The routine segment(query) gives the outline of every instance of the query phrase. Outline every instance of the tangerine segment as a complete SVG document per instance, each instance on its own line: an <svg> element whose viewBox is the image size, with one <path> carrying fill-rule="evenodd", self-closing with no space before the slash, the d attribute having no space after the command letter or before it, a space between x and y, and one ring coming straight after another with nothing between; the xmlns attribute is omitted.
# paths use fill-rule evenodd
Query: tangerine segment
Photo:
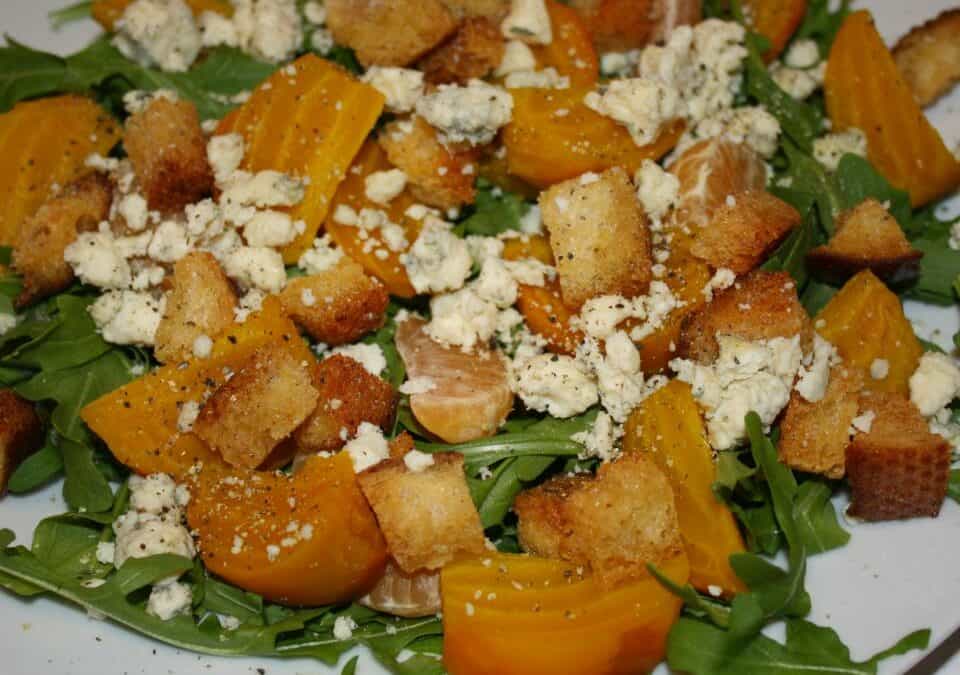
<svg viewBox="0 0 960 675"><path fill-rule="evenodd" d="M841 27L833 44L827 65L824 87L827 110L835 130L857 127L867 136L869 160L890 183L909 192L912 206L920 207L954 190L960 182L960 165L914 99L911 89L901 76L893 58L876 29L871 14L865 10L849 14Z"/></svg>
<svg viewBox="0 0 960 675"><path fill-rule="evenodd" d="M441 572L441 589L445 638L443 663L452 675L564 675L630 673L649 672L665 655L667 633L678 615L682 602L649 576L626 583L611 590L603 587L589 572L565 562L525 556L495 553L485 558L452 563ZM667 561L662 570L674 583L685 584L690 570L684 555Z"/></svg>
<svg viewBox="0 0 960 675"><path fill-rule="evenodd" d="M472 352L465 352L456 347L447 347L433 340L424 330L425 321L415 318L410 318L398 324L396 332L396 346L403 360L410 378L424 377L432 380L434 387L429 391L410 395L410 407L417 420L429 431L448 443L459 443L493 435L512 409L514 400L504 362L495 354L479 348Z"/></svg>

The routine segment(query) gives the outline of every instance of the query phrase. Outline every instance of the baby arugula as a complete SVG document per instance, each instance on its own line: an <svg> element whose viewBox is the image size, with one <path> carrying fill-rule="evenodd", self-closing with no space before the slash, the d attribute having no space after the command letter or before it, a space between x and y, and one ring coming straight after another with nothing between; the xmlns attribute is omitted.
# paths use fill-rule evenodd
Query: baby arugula
<svg viewBox="0 0 960 675"><path fill-rule="evenodd" d="M759 417L753 412L745 418L750 440L750 455L755 468L748 467L729 455L720 465L721 493L734 485L762 477L768 505L787 549L788 567L784 570L753 552L731 556L730 564L749 590L735 596L730 604L698 594L691 586L677 587L651 566L659 581L685 601L685 613L672 628L668 638L668 663L672 669L697 675L723 675L746 672L777 675L814 671L825 673L875 673L879 661L889 656L927 647L929 630L913 632L891 648L862 663L851 661L849 651L833 630L804 621L812 605L804 584L807 555L844 545L850 536L839 525L829 499L830 489L823 483L810 481L799 484L790 469L779 462L773 442L763 434ZM772 621L786 621L786 641L782 644L761 633Z"/></svg>

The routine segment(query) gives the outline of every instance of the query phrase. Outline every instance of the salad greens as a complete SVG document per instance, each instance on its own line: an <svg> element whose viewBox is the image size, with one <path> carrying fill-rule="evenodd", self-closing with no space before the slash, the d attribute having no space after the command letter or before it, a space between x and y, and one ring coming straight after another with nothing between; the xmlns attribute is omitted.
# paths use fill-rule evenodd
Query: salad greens
<svg viewBox="0 0 960 675"><path fill-rule="evenodd" d="M0 337L0 382L36 404L48 428L45 445L17 468L9 483L10 493L25 494L63 476L63 494L71 512L40 521L29 547L15 545L12 531L0 529L0 587L21 597L56 596L166 643L207 654L314 658L333 665L354 645L364 645L392 673L443 674L441 619L397 619L358 605L297 609L278 606L215 577L198 562L169 554L129 560L118 570L97 561L97 545L113 539L111 524L127 505L126 472L84 425L78 414L85 404L137 377L153 365L148 352L108 344L99 336L87 310L94 298L85 287L76 286L23 312L16 326ZM805 586L808 557L844 546L851 536L840 525L831 498L837 486L819 477L796 475L778 460L773 438L764 435L758 416L748 414L749 447L719 453L714 492L736 515L751 551L731 557L731 565L748 590L728 602L673 583L653 567L651 572L684 602L683 615L669 633L667 660L672 668L697 675L827 673L875 673L881 659L928 646L930 631L917 631L866 661L856 663L834 630L808 622L812 599ZM763 269L788 271L797 282L805 308L813 315L836 293L837 287L814 277L806 267L806 254L834 234L836 216L869 196L887 204L914 246L925 253L917 280L903 290L907 296L937 304L954 304L960 287L960 253L947 246L953 221L940 220L932 208L914 213L906 193L893 187L863 158L848 154L831 173L813 157L813 142L824 130L825 115L821 96L798 102L777 85L762 60L768 42L751 33L740 102L762 105L777 118L784 135L772 163L772 192L798 209L803 223L770 256ZM30 98L64 92L90 93L120 116L120 96L133 89L171 89L196 105L202 119L219 119L277 68L233 48L217 47L187 73L167 73L130 62L104 36L71 56L61 57L29 48L9 38L0 51L0 113ZM584 447L570 437L591 428L598 410L565 420L513 414L496 436L454 445L434 442L412 415L407 398L402 396L392 436L408 431L421 451L463 453L468 485L486 532L502 551L519 551L512 503L519 492L556 473L590 471L597 461L579 459ZM532 204L481 179L475 204L465 209L454 230L460 236L492 236L519 230ZM182 574L193 590L191 614L163 622L145 611L147 592L155 581ZM828 0L812 0L794 39L813 38L824 58L848 10L849 0L833 11ZM407 374L394 343L397 312L425 309L425 303L392 301L385 325L363 340L381 347L387 362L384 378L398 389ZM0 276L0 312L12 314L21 283L15 275ZM704 15L743 19L738 1L705 0ZM55 26L89 16L91 2L79 2L50 15ZM362 70L352 50L338 46L324 56L359 74ZM333 636L338 617L357 624L349 640ZM785 641L774 641L764 630L779 621L786 625ZM960 471L950 472L949 496L960 502ZM358 656L344 664L343 675L356 673ZM775 565L769 558L783 552L787 567ZM234 617L240 627L226 628L220 617ZM10 249L0 248L0 263L9 264Z"/></svg>

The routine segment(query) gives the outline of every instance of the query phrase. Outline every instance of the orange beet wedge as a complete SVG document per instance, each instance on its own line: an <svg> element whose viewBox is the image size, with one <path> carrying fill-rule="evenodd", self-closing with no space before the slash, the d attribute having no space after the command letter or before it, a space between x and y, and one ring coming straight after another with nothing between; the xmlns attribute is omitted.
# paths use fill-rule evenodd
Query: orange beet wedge
<svg viewBox="0 0 960 675"><path fill-rule="evenodd" d="M778 57L801 23L807 11L807 0L743 0L742 7L749 23L754 30L768 39L771 44L769 50L763 54L764 61L769 63Z"/></svg>
<svg viewBox="0 0 960 675"><path fill-rule="evenodd" d="M667 633L678 615L682 602L650 576L627 582L611 590L603 587L584 569L561 561L516 555L492 553L489 557L450 564L440 574L445 639L444 664L452 675L606 675L650 672L665 656ZM668 561L660 570L676 583L685 584L690 569L683 555Z"/></svg>
<svg viewBox="0 0 960 675"><path fill-rule="evenodd" d="M107 154L120 138L120 127L109 113L90 99L73 94L18 103L10 112L0 115L0 245L15 245L22 220L33 214L56 186L63 186L93 170L85 166L85 160L92 153Z"/></svg>
<svg viewBox="0 0 960 675"><path fill-rule="evenodd" d="M868 139L868 159L893 185L909 192L912 205L918 208L954 190L960 183L960 165L914 99L910 88L901 76L893 58L876 29L871 14L866 11L857 11L846 18L833 44L828 61L824 86L827 110L835 130L853 127L861 129Z"/></svg>
<svg viewBox="0 0 960 675"><path fill-rule="evenodd" d="M242 168L252 171L273 169L309 180L303 201L291 209L291 216L306 223L306 230L284 249L284 261L293 264L310 245L327 215L335 192L382 111L384 98L376 89L359 81L345 70L327 60L308 54L276 72L255 90L248 101L235 113L224 118L218 128L220 134L235 132L244 136L246 147Z"/></svg>

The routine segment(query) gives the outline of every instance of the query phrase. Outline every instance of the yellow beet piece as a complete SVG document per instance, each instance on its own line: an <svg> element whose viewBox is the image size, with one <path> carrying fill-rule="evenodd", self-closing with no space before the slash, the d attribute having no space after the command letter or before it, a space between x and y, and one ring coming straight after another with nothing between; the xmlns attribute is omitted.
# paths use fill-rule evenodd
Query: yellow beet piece
<svg viewBox="0 0 960 675"><path fill-rule="evenodd" d="M876 29L871 14L866 11L857 11L846 18L833 44L828 61L824 86L827 110L835 131L855 126L863 131L868 140L868 156L872 164L894 185L909 192L912 205L916 208L950 192L960 183L960 165L914 99L912 91L900 74L893 58Z"/></svg>
<svg viewBox="0 0 960 675"><path fill-rule="evenodd" d="M204 396L224 383L227 373L238 370L257 349L275 341L289 341L305 360L313 359L308 347L301 339L292 321L284 315L277 300L268 297L259 313L251 316L242 324L234 324L215 340L210 358L191 360L185 368L175 364L154 370L121 388L92 402L82 410L81 416L93 432L103 439L118 460L140 475L163 471L181 480L196 462L223 464L223 460L194 434L181 432L178 427L183 407L191 403L202 404Z"/></svg>
<svg viewBox="0 0 960 675"><path fill-rule="evenodd" d="M276 72L255 90L248 101L238 110L223 119L218 129L219 134L234 132L243 135L247 148L242 167L248 171L276 170L309 180L303 201L291 209L291 216L306 223L306 230L284 249L284 262L295 263L301 254L310 247L317 232L327 215L335 192L382 111L384 98L376 89L359 81L342 68L309 53Z"/></svg>
<svg viewBox="0 0 960 675"><path fill-rule="evenodd" d="M39 208L55 186L64 186L91 171L83 162L92 153L107 154L120 138L120 127L110 114L90 99L73 94L18 103L10 112L0 115L0 245L15 245L22 222Z"/></svg>
<svg viewBox="0 0 960 675"><path fill-rule="evenodd" d="M113 31L115 22L120 18L127 7L132 4L133 0L95 0L91 7L91 13L94 19L107 31ZM184 0L196 17L206 11L211 11L226 16L232 16L234 7L226 0Z"/></svg>
<svg viewBox="0 0 960 675"><path fill-rule="evenodd" d="M704 593L712 586L720 587L727 596L743 590L742 583L729 565L729 556L744 552L744 543L731 511L713 494L712 486L716 479L716 469L697 405L688 384L674 380L650 396L629 417L625 427L624 448L625 452L647 452L668 478L674 492L681 532L690 566L690 583Z"/></svg>
<svg viewBox="0 0 960 675"><path fill-rule="evenodd" d="M852 277L821 311L816 318L815 327L821 336L835 345L845 365L856 366L864 371L865 388L874 391L900 393L909 396L909 378L915 370L923 350L897 296L869 270L865 270ZM888 372L884 378L873 378L870 367L879 360L873 374L880 374L884 370L882 362L886 362Z"/></svg>

